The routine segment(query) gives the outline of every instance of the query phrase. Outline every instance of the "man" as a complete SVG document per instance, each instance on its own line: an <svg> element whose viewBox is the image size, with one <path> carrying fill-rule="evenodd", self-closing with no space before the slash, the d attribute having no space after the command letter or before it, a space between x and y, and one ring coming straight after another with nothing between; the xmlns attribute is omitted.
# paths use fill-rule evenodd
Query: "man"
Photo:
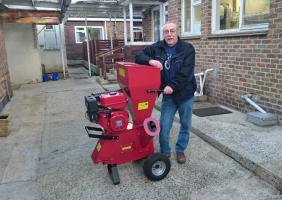
<svg viewBox="0 0 282 200"><path fill-rule="evenodd" d="M161 130L159 138L161 152L170 158L171 150L169 143L169 136L175 114L177 110L180 118L180 128L178 138L175 149L176 153L177 162L181 164L186 163L186 157L184 152L188 145L189 139L189 135L191 124L192 114L192 110L194 99L194 93L196 89L196 82L194 74L195 58L195 50L192 45L183 41L178 36L176 23L167 22L163 27L163 34L164 40L155 43L147 47L138 53L135 58L135 62L141 64L145 64L160 68L161 70L161 89L163 89L163 97L161 107L161 111L160 124Z"/></svg>

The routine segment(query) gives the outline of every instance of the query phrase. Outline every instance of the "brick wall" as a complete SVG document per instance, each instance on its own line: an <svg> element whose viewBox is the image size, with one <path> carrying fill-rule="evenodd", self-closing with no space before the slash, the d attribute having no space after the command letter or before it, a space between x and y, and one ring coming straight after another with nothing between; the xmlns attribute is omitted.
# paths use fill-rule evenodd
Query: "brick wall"
<svg viewBox="0 0 282 200"><path fill-rule="evenodd" d="M67 59L70 60L82 60L83 58L83 48L82 43L76 43L75 40L75 26L82 26L85 24L81 22L67 22L64 27L65 35L65 40Z"/></svg>
<svg viewBox="0 0 282 200"><path fill-rule="evenodd" d="M168 0L168 20L171 22L173 22L177 24L180 31L181 21L181 0Z"/></svg>
<svg viewBox="0 0 282 200"><path fill-rule="evenodd" d="M149 42L147 41L151 42L152 40L152 25L151 10L146 10L143 14L144 18L143 19L143 29L144 37L144 41Z"/></svg>
<svg viewBox="0 0 282 200"><path fill-rule="evenodd" d="M66 45L67 59L72 60L82 60L83 58L83 47L82 43L76 43L75 40L75 26L85 26L85 22L84 21L78 22L68 21L65 25L65 41ZM87 25L90 26L100 26L104 27L104 22L87 22Z"/></svg>
<svg viewBox="0 0 282 200"><path fill-rule="evenodd" d="M4 107L10 99L12 97L12 93L10 77L7 60L7 56L6 53L4 35L2 26L0 23L0 113Z"/></svg>
<svg viewBox="0 0 282 200"><path fill-rule="evenodd" d="M110 39L110 35L112 32L113 39L114 37L119 40L123 40L124 38L124 26L123 22L107 22L107 31L108 39ZM130 24L128 20L127 25L127 38L129 42L130 40ZM134 22L133 26L142 26L142 22Z"/></svg>
<svg viewBox="0 0 282 200"><path fill-rule="evenodd" d="M196 50L196 72L210 68L214 68L216 72L209 75L207 80L206 93L210 101L219 103L241 111L248 111L245 104L241 101L240 96L245 93L252 93L255 101L269 112L279 114L280 124L282 121L282 30L282 0L271 0L271 6L269 22L269 29L267 33L262 35L251 35L241 36L243 35L213 37L211 33L212 0L202 0L202 19L201 36L196 38L182 38L193 44ZM169 17L169 21L177 22L180 28L181 22L181 0L168 0Z"/></svg>

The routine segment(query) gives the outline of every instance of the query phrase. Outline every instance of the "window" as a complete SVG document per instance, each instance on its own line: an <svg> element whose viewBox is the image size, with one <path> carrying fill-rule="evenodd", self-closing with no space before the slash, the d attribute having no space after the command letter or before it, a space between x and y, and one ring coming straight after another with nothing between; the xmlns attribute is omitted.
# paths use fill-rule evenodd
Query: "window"
<svg viewBox="0 0 282 200"><path fill-rule="evenodd" d="M249 25L256 24L267 23L267 21L269 13L270 5L270 1L268 0L258 0L254 1L246 0L244 2L243 21L243 25Z"/></svg>
<svg viewBox="0 0 282 200"><path fill-rule="evenodd" d="M213 10L212 33L226 33L250 31L254 31L267 30L268 26L267 19L269 14L270 0L255 0L257 1L249 0L213 0Z"/></svg>
<svg viewBox="0 0 282 200"><path fill-rule="evenodd" d="M143 41L143 28L138 26L134 26L136 27L133 27L134 39L134 41Z"/></svg>
<svg viewBox="0 0 282 200"><path fill-rule="evenodd" d="M103 27L87 27L89 39L92 40L97 39L95 40L100 40L104 39L104 36Z"/></svg>
<svg viewBox="0 0 282 200"><path fill-rule="evenodd" d="M101 40L105 39L104 38L104 27L100 26L87 26L87 30L86 28L85 26L76 26L75 29L75 37L76 43L81 43L86 40L86 29L88 33L88 35L90 40L96 39Z"/></svg>
<svg viewBox="0 0 282 200"><path fill-rule="evenodd" d="M76 43L82 43L85 39L86 35L85 37L85 27L75 27L75 37Z"/></svg>
<svg viewBox="0 0 282 200"><path fill-rule="evenodd" d="M183 36L196 35L200 35L201 33L201 1L199 0L182 0L182 34Z"/></svg>
<svg viewBox="0 0 282 200"><path fill-rule="evenodd" d="M46 25L45 28L47 30L53 30L53 25Z"/></svg>

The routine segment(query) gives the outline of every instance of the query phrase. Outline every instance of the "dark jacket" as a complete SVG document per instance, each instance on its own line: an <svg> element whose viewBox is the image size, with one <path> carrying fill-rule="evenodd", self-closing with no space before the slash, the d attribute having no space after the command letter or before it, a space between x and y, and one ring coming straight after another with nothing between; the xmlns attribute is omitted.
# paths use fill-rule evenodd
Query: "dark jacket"
<svg viewBox="0 0 282 200"><path fill-rule="evenodd" d="M195 50L193 46L189 43L184 42L179 37L176 48L176 53L171 59L171 65L173 68L173 72L172 79L169 81L165 80L164 69L161 72L161 89L168 85L173 89L172 97L176 103L180 103L194 96L194 93L196 89L196 82L194 74L195 62ZM164 40L153 44L145 48L138 53L135 58L135 62L139 64L144 64L148 65L151 59L157 60L161 62L163 66L166 59L165 45L166 45Z"/></svg>

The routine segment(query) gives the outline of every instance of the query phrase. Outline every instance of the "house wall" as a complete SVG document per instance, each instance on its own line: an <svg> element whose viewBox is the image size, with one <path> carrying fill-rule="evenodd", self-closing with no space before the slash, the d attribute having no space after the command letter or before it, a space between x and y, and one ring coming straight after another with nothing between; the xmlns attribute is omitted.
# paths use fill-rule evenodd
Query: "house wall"
<svg viewBox="0 0 282 200"><path fill-rule="evenodd" d="M181 4L180 0L168 0L168 20L177 23L178 25L179 30L180 30L181 18ZM150 9L148 9L143 12L143 22L144 40L147 42L151 42L153 37L152 36L152 18L151 13L152 15L152 10Z"/></svg>
<svg viewBox="0 0 282 200"><path fill-rule="evenodd" d="M107 22L107 35L109 40L112 33L113 38L123 40L124 38L124 26L123 22L117 21L119 22L115 22L114 21L110 22ZM130 23L131 22L127 21L127 40L130 41ZM141 26L142 28L142 22L135 22L134 21L133 26Z"/></svg>
<svg viewBox="0 0 282 200"><path fill-rule="evenodd" d="M85 22L83 21L67 21L65 25L65 37L66 45L67 59L70 60L82 60L83 58L83 48L82 43L76 43L75 40L75 26L85 26ZM96 22L90 22L92 21L87 22L88 27L89 26L103 26L104 28L104 38L109 40L112 33L112 37L118 39L124 39L124 27L123 22L118 21L115 24L114 19L112 22L108 21L106 23L106 31L105 28L105 23L104 21ZM127 22L127 39L130 40L129 26L129 22ZM134 26L142 26L142 22L134 22Z"/></svg>
<svg viewBox="0 0 282 200"><path fill-rule="evenodd" d="M106 22L107 26L107 35L109 40L112 33L112 37L116 39L122 39L120 40L124 39L124 27L123 22ZM127 36L128 40L130 38L129 31L129 23L127 23L127 30L128 34Z"/></svg>
<svg viewBox="0 0 282 200"><path fill-rule="evenodd" d="M40 53L41 62L44 66L45 67L45 71L46 73L59 72L63 72L63 67L62 62L61 51L59 50L41 50ZM65 62L66 64L66 61Z"/></svg>
<svg viewBox="0 0 282 200"><path fill-rule="evenodd" d="M67 58L69 60L83 60L83 48L82 43L76 43L75 38L75 26L85 26L85 22L79 21L67 21L65 24L65 39ZM88 22L87 25L90 26L103 26L104 28L104 23L102 22Z"/></svg>
<svg viewBox="0 0 282 200"><path fill-rule="evenodd" d="M280 123L282 122L282 30L282 2L279 0L271 0L269 24L269 29L266 33L261 35L257 34L251 35L237 35L231 36L223 35L216 37L211 34L212 12L212 0L202 0L202 7L201 37L181 38L193 44L196 50L196 72L214 67L215 71L209 75L205 86L208 97L210 101L219 103L241 111L247 111L246 106L239 97L245 93L252 93L255 101L269 112L278 114ZM168 0L169 20L177 23L179 28L181 24L181 0Z"/></svg>
<svg viewBox="0 0 282 200"><path fill-rule="evenodd" d="M151 10L146 10L143 14L144 18L143 19L143 29L144 37L144 41L149 42L153 41L152 40L152 23Z"/></svg>
<svg viewBox="0 0 282 200"><path fill-rule="evenodd" d="M19 84L40 82L42 74L41 67L39 50L36 48L35 39L34 35L37 34L31 24L3 24L4 30L5 40L7 55L7 59L9 67L11 77L11 81L13 85Z"/></svg>
<svg viewBox="0 0 282 200"><path fill-rule="evenodd" d="M7 60L7 56L5 47L5 43L3 27L1 23L0 24L0 113L4 107L10 99L12 96L11 82L10 77L8 65Z"/></svg>
<svg viewBox="0 0 282 200"><path fill-rule="evenodd" d="M178 24L178 27L180 31L181 29L180 30L181 26L181 0L168 0L168 21L171 21L177 24Z"/></svg>

